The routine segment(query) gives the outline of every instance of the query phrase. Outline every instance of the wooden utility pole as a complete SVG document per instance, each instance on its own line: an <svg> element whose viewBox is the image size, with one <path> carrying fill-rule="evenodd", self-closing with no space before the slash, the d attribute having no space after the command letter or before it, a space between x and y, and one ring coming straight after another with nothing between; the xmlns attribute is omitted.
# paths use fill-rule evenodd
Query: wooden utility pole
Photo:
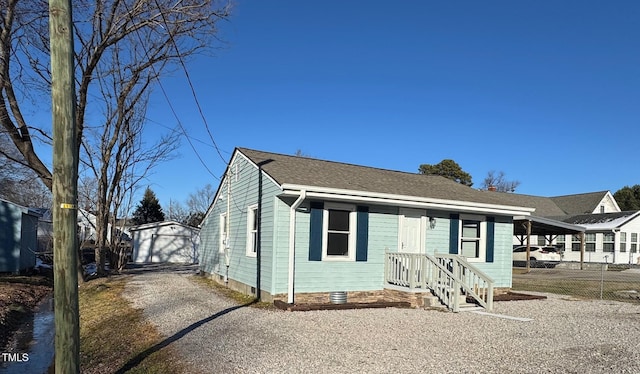
<svg viewBox="0 0 640 374"><path fill-rule="evenodd" d="M78 290L77 257L78 240L77 235L77 179L78 173L76 128L75 119L75 88L71 4L71 0L49 0L50 39L52 88L53 134L53 187L54 273L55 366L55 373L79 373L79 313Z"/></svg>

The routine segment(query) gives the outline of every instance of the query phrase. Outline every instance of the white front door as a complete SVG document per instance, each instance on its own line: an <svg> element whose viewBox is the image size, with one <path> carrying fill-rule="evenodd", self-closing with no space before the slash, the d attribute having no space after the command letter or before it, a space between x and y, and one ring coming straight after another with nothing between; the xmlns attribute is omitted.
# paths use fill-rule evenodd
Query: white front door
<svg viewBox="0 0 640 374"><path fill-rule="evenodd" d="M425 216L423 210L413 209L400 209L400 220L399 224L400 228L399 243L399 251L406 253L425 253L424 248Z"/></svg>

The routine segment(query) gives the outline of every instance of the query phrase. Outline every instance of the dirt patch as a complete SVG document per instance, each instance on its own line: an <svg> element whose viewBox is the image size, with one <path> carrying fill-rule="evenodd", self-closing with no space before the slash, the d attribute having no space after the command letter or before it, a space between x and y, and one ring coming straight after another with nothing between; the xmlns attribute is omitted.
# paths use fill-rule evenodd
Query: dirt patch
<svg viewBox="0 0 640 374"><path fill-rule="evenodd" d="M53 288L53 284L52 279L42 276L24 276L0 275L0 347L3 351L12 335L26 319L33 315L33 312L44 297L50 294Z"/></svg>

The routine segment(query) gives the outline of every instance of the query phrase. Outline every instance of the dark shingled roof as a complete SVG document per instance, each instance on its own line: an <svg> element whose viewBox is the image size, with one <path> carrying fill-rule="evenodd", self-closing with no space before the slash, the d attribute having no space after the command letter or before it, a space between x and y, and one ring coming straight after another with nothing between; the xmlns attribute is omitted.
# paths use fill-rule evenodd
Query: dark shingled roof
<svg viewBox="0 0 640 374"><path fill-rule="evenodd" d="M597 192L579 194L560 196L550 198L568 215L588 214L593 212L608 192L609 191L601 191Z"/></svg>
<svg viewBox="0 0 640 374"><path fill-rule="evenodd" d="M604 213L591 214L587 214L573 215L562 219L564 222L577 225L605 223L613 221L622 218L631 217L639 212L637 211L624 211L620 212Z"/></svg>
<svg viewBox="0 0 640 374"><path fill-rule="evenodd" d="M522 207L533 207L524 200L515 199L511 196L505 198L505 194L477 190L463 185L443 177L437 176L388 170L303 157L271 153L244 148L236 149L257 165L261 165L262 169L279 184L294 184L317 187L332 188L375 193L394 194L398 195L488 204Z"/></svg>
<svg viewBox="0 0 640 374"><path fill-rule="evenodd" d="M511 204L516 204L523 206L532 207L536 209L532 214L541 217L550 217L565 216L566 214L563 210L556 205L552 198L503 192L491 192L487 191L487 193L499 194L504 199L511 202Z"/></svg>

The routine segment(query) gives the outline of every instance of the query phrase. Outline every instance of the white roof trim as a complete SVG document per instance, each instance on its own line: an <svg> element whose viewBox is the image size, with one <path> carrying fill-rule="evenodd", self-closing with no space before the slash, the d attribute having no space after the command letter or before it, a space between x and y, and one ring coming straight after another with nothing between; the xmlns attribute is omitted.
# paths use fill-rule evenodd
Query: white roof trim
<svg viewBox="0 0 640 374"><path fill-rule="evenodd" d="M640 210L628 216L625 216L614 219L610 221L599 223L588 223L580 224L585 227L587 232L600 231L612 231L621 229L626 224L640 216Z"/></svg>
<svg viewBox="0 0 640 374"><path fill-rule="evenodd" d="M249 165L258 170L260 170L260 167L244 154L236 148L230 160L220 181L220 183L213 199L203 218L202 222L205 222L209 216L216 202L221 198L220 194L225 183L225 182L229 183L228 178L230 175L229 171L233 165L237 162L237 158L241 157L246 160ZM263 175L269 180L273 182L275 186L280 186L269 174L262 170Z"/></svg>
<svg viewBox="0 0 640 374"><path fill-rule="evenodd" d="M547 225L559 227L565 229L576 231L580 231L582 232L586 231L586 225L575 225L552 219L536 216L515 216L513 221L524 220L528 220L534 222L541 223Z"/></svg>
<svg viewBox="0 0 640 374"><path fill-rule="evenodd" d="M492 213L516 216L529 216L536 208L521 207L463 201L438 199L391 194L330 188L298 185L284 183L282 187L284 195L294 196L298 196L302 190L307 190L306 194L308 198L318 198L342 201L365 202L378 204L441 210L450 211L485 213Z"/></svg>
<svg viewBox="0 0 640 374"><path fill-rule="evenodd" d="M143 224L136 226L131 227L130 226L129 231L137 231L152 228L170 225L176 225L189 229L196 230L200 230L199 228L183 224L176 221L162 221L160 222L155 222Z"/></svg>

